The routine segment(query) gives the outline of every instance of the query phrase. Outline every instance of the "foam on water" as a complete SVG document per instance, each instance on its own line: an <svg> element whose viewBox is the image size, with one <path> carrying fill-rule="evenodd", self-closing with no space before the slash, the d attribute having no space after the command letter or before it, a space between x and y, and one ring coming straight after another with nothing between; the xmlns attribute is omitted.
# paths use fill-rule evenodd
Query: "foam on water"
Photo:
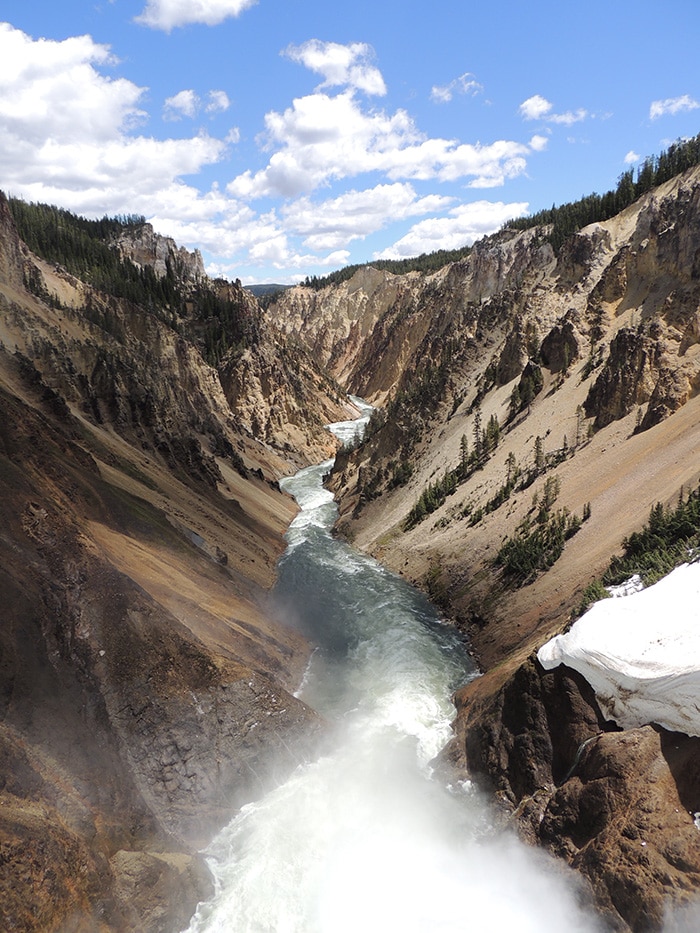
<svg viewBox="0 0 700 933"><path fill-rule="evenodd" d="M451 691L476 673L458 640L422 595L366 556L358 554L329 534L336 510L319 488L328 464L302 471L284 483L303 509L288 532L289 547L280 563L276 594L281 606L316 645L298 695L335 724L333 750L299 768L285 784L241 810L206 851L216 879L216 896L199 907L188 933L453 933L460 931L589 933L598 928L576 905L575 895L544 858L509 838L491 834L487 806L468 783L450 790L431 778L431 761L449 739L453 715Z"/></svg>

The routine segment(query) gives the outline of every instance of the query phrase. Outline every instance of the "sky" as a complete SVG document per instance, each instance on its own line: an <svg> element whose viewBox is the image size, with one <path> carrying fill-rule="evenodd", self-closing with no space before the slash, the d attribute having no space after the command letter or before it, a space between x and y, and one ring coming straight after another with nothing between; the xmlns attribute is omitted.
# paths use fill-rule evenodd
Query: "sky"
<svg viewBox="0 0 700 933"><path fill-rule="evenodd" d="M252 283L292 283L351 264L461 247L501 228L508 219L614 187L621 173L678 139L700 133L699 4L696 0L588 0L587 4L548 0L433 0L355 0L347 4L313 0L24 0L0 0L0 189L10 195L64 207L88 217L143 214L159 232L202 254L209 274Z"/></svg>

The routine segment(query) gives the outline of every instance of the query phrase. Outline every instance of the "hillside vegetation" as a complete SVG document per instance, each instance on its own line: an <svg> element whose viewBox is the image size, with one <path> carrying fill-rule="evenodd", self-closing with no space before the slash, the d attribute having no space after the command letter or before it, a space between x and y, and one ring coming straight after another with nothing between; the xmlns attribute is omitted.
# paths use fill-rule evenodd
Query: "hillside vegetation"
<svg viewBox="0 0 700 933"><path fill-rule="evenodd" d="M123 299L147 309L176 330L197 341L207 361L216 366L231 349L240 351L253 344L259 337L256 318L249 303L237 292L209 280L203 275L193 275L175 248L166 256L164 274L158 274L152 264L133 262L119 245L132 237L138 237L146 226L145 218L137 216L105 217L100 220L90 220L54 206L25 202L11 197L9 203L20 237L36 255L63 268L69 273L98 291L117 299ZM30 269L25 275L25 284L30 291L57 307L61 306L61 298L47 289L40 275ZM94 306L87 297L86 314L95 313Z"/></svg>

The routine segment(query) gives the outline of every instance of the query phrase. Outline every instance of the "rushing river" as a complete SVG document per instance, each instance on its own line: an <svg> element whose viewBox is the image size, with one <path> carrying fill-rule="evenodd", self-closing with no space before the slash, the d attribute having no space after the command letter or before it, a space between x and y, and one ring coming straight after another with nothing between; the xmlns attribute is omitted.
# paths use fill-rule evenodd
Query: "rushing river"
<svg viewBox="0 0 700 933"><path fill-rule="evenodd" d="M216 896L199 907L187 933L455 933L459 931L570 933L597 930L595 923L580 912L573 894L547 860L509 837L490 832L488 806L468 784L446 787L431 777L431 761L450 737L451 691L476 673L460 643L423 596L375 562L330 535L337 511L331 495L321 485L332 460L284 480L284 488L295 497L302 510L287 531L288 548L280 563L276 597L286 613L317 646L298 695L334 724L334 742L318 760L302 764L285 784L240 811L206 851L216 880ZM330 426L347 442L362 427L352 422Z"/></svg>

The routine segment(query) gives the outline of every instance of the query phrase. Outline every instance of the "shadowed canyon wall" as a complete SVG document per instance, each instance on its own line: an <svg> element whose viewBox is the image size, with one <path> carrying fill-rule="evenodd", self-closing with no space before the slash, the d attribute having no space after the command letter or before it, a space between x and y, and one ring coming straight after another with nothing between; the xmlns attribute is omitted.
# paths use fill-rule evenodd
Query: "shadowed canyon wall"
<svg viewBox="0 0 700 933"><path fill-rule="evenodd" d="M226 290L224 307L255 318L258 304L238 286L207 282L199 259L147 230L119 249L162 274L162 264L177 260L185 311L154 310L96 289L29 252L19 238L5 198L0 201L0 590L4 601L0 631L0 842L4 867L0 898L3 929L172 931L183 926L212 883L196 851L238 808L285 774L309 751L321 727L314 713L292 695L304 672L311 647L272 616L267 595L295 506L277 487L277 478L334 451L323 424L348 414L328 380L305 359L297 362L260 320L246 349L233 348L215 369L202 356L197 302L205 291Z"/></svg>

